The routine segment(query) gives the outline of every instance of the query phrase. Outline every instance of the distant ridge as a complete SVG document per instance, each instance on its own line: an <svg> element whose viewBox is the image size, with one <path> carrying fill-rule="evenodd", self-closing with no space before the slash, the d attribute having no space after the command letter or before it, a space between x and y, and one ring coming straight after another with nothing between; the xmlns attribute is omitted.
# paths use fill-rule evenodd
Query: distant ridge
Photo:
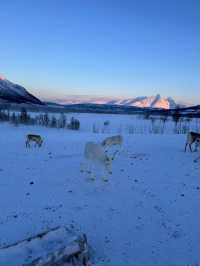
<svg viewBox="0 0 200 266"><path fill-rule="evenodd" d="M66 97L66 99L56 101L59 103L64 105L75 104L94 104L115 105L130 106L134 107L149 108L170 109L174 109L179 105L170 97L164 98L166 97L162 97L158 94L155 96L145 96L133 98L108 97L102 97L82 96L75 96L71 95ZM180 107L184 107L183 105Z"/></svg>

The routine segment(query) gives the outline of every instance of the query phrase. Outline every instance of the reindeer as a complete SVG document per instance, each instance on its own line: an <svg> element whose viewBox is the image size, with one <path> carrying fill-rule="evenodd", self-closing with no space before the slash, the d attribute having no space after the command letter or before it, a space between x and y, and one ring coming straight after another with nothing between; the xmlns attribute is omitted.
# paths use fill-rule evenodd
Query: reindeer
<svg viewBox="0 0 200 266"><path fill-rule="evenodd" d="M192 152L192 144L195 143L195 150L193 151L197 151L197 147L199 146L200 142L200 134L196 132L189 132L187 135L187 137L185 147L185 153L187 149L188 144L191 152Z"/></svg>
<svg viewBox="0 0 200 266"><path fill-rule="evenodd" d="M41 147L43 142L43 140L41 136L40 135L28 134L26 137L26 147L29 147L30 149L30 142L35 142L35 148L38 144L38 147Z"/></svg>
<svg viewBox="0 0 200 266"><path fill-rule="evenodd" d="M111 170L112 161L114 158L113 156L112 158L107 155L103 147L100 143L88 142L85 145L84 155L85 159L91 161L92 163L96 163L95 162L102 164L106 171L106 172L110 174L112 173ZM104 181L108 181L107 177L103 177L103 179ZM91 179L95 179L94 175ZM90 173L91 173L91 171L87 171Z"/></svg>

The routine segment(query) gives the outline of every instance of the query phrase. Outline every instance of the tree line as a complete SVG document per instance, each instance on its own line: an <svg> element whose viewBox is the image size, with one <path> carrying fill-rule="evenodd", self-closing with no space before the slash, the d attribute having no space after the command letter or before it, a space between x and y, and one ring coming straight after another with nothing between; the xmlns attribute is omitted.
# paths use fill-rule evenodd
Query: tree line
<svg viewBox="0 0 200 266"><path fill-rule="evenodd" d="M74 130L79 130L80 126L80 121L72 116L69 120L69 121L64 113L61 113L58 117L54 115L51 116L47 113L39 114L34 116L34 117L29 114L25 108L22 108L20 112L10 112L10 110L0 110L0 121L5 122L9 122L14 125L17 126L21 124L24 125L36 125L53 128L66 128Z"/></svg>

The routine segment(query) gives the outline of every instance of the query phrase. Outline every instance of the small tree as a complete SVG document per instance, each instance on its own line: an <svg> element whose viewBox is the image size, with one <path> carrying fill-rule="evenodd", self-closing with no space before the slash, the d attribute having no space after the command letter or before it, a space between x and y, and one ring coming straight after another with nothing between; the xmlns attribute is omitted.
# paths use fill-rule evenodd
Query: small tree
<svg viewBox="0 0 200 266"><path fill-rule="evenodd" d="M58 121L58 127L61 128L65 128L66 126L66 117L63 112L62 114L61 112L60 117Z"/></svg>
<svg viewBox="0 0 200 266"><path fill-rule="evenodd" d="M74 124L74 128L75 130L79 130L80 128L80 121L77 119L75 119Z"/></svg>
<svg viewBox="0 0 200 266"><path fill-rule="evenodd" d="M13 112L10 118L10 122L16 126L17 126L19 121L17 116L16 116L15 112Z"/></svg>
<svg viewBox="0 0 200 266"><path fill-rule="evenodd" d="M42 125L46 126L47 127L48 127L50 120L48 113L45 113L43 116L42 121Z"/></svg>
<svg viewBox="0 0 200 266"><path fill-rule="evenodd" d="M172 116L172 118L175 124L175 133L178 133L178 128L177 128L179 120L180 120L181 116L180 110L179 109L181 108L177 107L174 112Z"/></svg>
<svg viewBox="0 0 200 266"><path fill-rule="evenodd" d="M166 115L165 115L161 117L162 125L162 131L161 129L162 133L164 133L167 120L168 120L168 116Z"/></svg>
<svg viewBox="0 0 200 266"><path fill-rule="evenodd" d="M52 116L51 120L50 125L52 128L56 128L57 126L57 118L56 120L55 116Z"/></svg>
<svg viewBox="0 0 200 266"><path fill-rule="evenodd" d="M147 111L144 113L144 119L147 120L149 119L151 114L149 113L151 112Z"/></svg>
<svg viewBox="0 0 200 266"><path fill-rule="evenodd" d="M8 114L4 111L6 110L0 110L0 120L3 121L8 121Z"/></svg>
<svg viewBox="0 0 200 266"><path fill-rule="evenodd" d="M172 117L172 118L176 125L178 123L181 116L179 109L176 109L173 114Z"/></svg>
<svg viewBox="0 0 200 266"><path fill-rule="evenodd" d="M8 106L7 111L7 119L9 122L10 118L10 108Z"/></svg>
<svg viewBox="0 0 200 266"><path fill-rule="evenodd" d="M30 116L28 114L26 109L24 108L21 109L20 118L20 122L24 124L28 124L30 119Z"/></svg>
<svg viewBox="0 0 200 266"><path fill-rule="evenodd" d="M80 121L79 120L74 118L75 117L72 117L70 123L68 127L69 128L73 130L79 130L80 126Z"/></svg>

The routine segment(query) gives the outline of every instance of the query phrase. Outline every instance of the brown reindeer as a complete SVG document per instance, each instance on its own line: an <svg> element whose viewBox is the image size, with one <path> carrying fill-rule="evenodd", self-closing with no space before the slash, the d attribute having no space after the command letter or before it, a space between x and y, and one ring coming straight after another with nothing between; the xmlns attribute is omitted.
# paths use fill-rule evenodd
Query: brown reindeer
<svg viewBox="0 0 200 266"><path fill-rule="evenodd" d="M195 143L195 150L193 151L197 151L197 147L199 146L200 142L200 134L196 132L189 132L187 135L187 137L185 147L185 153L188 145L189 145L190 150L192 153L192 144Z"/></svg>
<svg viewBox="0 0 200 266"><path fill-rule="evenodd" d="M39 135L32 134L28 134L26 138L26 147L29 147L30 149L30 142L35 142L35 148L36 146L40 147L42 146L43 140L41 136Z"/></svg>

